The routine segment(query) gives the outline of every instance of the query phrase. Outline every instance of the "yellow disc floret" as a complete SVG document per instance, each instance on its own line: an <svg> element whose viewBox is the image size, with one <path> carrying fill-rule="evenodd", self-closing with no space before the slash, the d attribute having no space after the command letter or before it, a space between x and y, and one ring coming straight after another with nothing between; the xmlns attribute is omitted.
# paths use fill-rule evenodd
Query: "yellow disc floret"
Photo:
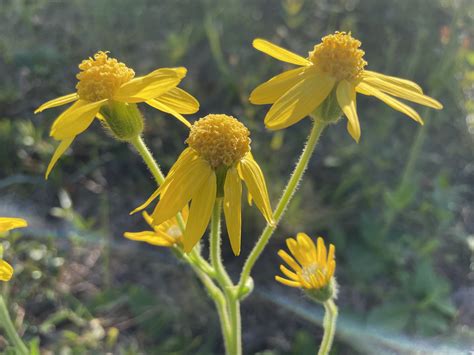
<svg viewBox="0 0 474 355"><path fill-rule="evenodd" d="M210 114L194 123L191 128L191 131L186 143L205 159L206 159L214 169L223 165L230 166L242 159L250 150L250 146L251 140L249 136L250 132L243 124L233 117L223 114Z"/></svg>
<svg viewBox="0 0 474 355"><path fill-rule="evenodd" d="M117 59L108 57L107 52L99 51L91 58L83 60L79 67L80 71L76 76L79 81L76 86L77 92L81 99L93 102L112 98L114 94L119 87L133 78L135 74L133 70L129 68L123 63L117 61Z"/></svg>
<svg viewBox="0 0 474 355"><path fill-rule="evenodd" d="M322 43L315 46L313 51L309 53L309 58L318 68L334 77L338 80L353 80L358 78L367 64L363 57L365 52L360 49L361 43L359 40L352 38L351 33L341 32L335 32L335 34L329 35L322 38Z"/></svg>

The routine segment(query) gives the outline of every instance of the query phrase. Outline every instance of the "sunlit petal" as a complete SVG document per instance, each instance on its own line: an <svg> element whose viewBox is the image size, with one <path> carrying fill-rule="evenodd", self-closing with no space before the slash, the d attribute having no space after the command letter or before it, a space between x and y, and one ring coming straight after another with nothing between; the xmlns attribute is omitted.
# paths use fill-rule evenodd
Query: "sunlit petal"
<svg viewBox="0 0 474 355"><path fill-rule="evenodd" d="M268 41L263 39L255 39L253 42L253 47L258 50L278 60L297 65L304 66L312 65L312 62L306 59L301 56L283 48Z"/></svg>
<svg viewBox="0 0 474 355"><path fill-rule="evenodd" d="M240 255L241 239L241 206L242 186L240 178L236 168L232 167L227 172L224 185L224 197L223 206L228 234L232 249L235 255Z"/></svg>

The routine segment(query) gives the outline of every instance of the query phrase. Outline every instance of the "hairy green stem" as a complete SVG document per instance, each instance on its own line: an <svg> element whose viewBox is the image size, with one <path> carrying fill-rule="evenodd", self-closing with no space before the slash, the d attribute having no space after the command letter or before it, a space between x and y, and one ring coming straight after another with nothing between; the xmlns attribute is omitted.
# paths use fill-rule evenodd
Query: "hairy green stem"
<svg viewBox="0 0 474 355"><path fill-rule="evenodd" d="M242 352L241 339L240 302L234 292L234 286L222 262L221 247L221 226L222 204L222 198L217 198L214 207L211 220L210 247L210 256L211 264L215 271L216 278L220 286L224 292L227 319L229 320L229 332L227 335L223 328L223 333L227 354L232 355L240 355Z"/></svg>
<svg viewBox="0 0 474 355"><path fill-rule="evenodd" d="M275 222L275 225L267 224L251 252L244 265L238 286L238 294L243 296L242 291L250 275L252 269L265 247L276 228L295 192L307 167L316 145L322 132L327 125L327 123L320 119L316 118L306 144L303 150L298 162L273 214Z"/></svg>
<svg viewBox="0 0 474 355"><path fill-rule="evenodd" d="M24 355L28 355L29 351L27 347L23 342L17 332L9 314L6 304L4 300L3 296L0 295L0 327L3 327L9 340L13 346L16 354Z"/></svg>
<svg viewBox="0 0 474 355"><path fill-rule="evenodd" d="M329 301L324 302L325 313L323 323L324 329L324 333L323 337L318 354L319 355L327 355L331 349L333 343L336 327L336 322L338 313L338 309L336 305L332 299L327 300Z"/></svg>
<svg viewBox="0 0 474 355"><path fill-rule="evenodd" d="M211 265L214 269L216 273L216 277L220 284L223 289L230 289L233 285L231 280L222 262L221 249L221 225L222 203L222 198L217 198L215 202L212 214L211 223L210 248L210 255Z"/></svg>

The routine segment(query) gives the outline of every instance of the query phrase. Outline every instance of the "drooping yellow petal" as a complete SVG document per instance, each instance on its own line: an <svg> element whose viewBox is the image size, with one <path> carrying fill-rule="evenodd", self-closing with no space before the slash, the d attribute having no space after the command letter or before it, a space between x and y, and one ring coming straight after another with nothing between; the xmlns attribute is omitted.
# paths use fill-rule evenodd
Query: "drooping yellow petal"
<svg viewBox="0 0 474 355"><path fill-rule="evenodd" d="M300 282L296 281L289 280L281 277L277 275L276 277L275 275L275 280L285 285L290 287L299 288L302 286Z"/></svg>
<svg viewBox="0 0 474 355"><path fill-rule="evenodd" d="M363 71L363 76L366 77L370 77L382 79L384 81L389 82L395 85L406 88L406 89L414 91L420 94L424 94L422 89L419 85L414 82L404 79L392 76L385 75L377 72L366 70Z"/></svg>
<svg viewBox="0 0 474 355"><path fill-rule="evenodd" d="M186 71L185 68L161 68L145 76L133 79L122 85L117 91L114 96L114 100L132 103L142 102L153 99L176 87L185 75Z"/></svg>
<svg viewBox="0 0 474 355"><path fill-rule="evenodd" d="M8 281L10 280L12 276L14 271L10 264L9 264L5 261L1 259L0 260L0 281Z"/></svg>
<svg viewBox="0 0 474 355"><path fill-rule="evenodd" d="M186 225L186 229L183 236L183 241L184 251L187 253L191 252L196 243L200 240L207 228L212 212L216 197L217 186L215 173L212 170L212 173L205 182L195 193L192 198L188 220Z"/></svg>
<svg viewBox="0 0 474 355"><path fill-rule="evenodd" d="M182 168L174 174L171 181L167 186L165 191L161 195L160 200L152 214L153 223L158 225L175 216L193 197L209 180L215 178L215 173L204 159L200 158L193 161L188 164L182 166Z"/></svg>
<svg viewBox="0 0 474 355"><path fill-rule="evenodd" d="M196 113L199 109L200 105L197 99L185 91L177 87L176 87L155 98L159 101L172 109L177 112L181 114L191 114Z"/></svg>
<svg viewBox="0 0 474 355"><path fill-rule="evenodd" d="M167 247L172 245L174 243L171 243L169 239L165 238L161 237L163 236L158 237L154 231L144 231L140 232L128 232L124 233L124 237L131 240L136 241L146 242L147 243L156 246L163 246Z"/></svg>
<svg viewBox="0 0 474 355"><path fill-rule="evenodd" d="M368 92L371 95L376 97L394 109L405 114L414 120L423 125L423 120L415 110L392 97L369 85L366 83L362 82L357 85L356 90L357 92L362 93Z"/></svg>
<svg viewBox="0 0 474 355"><path fill-rule="evenodd" d="M89 127L103 104L107 102L107 99L96 102L89 102L82 100L77 101L69 108L60 115L55 121L52 126L50 133L51 136L58 140L62 140L66 138L70 138L81 133Z"/></svg>
<svg viewBox="0 0 474 355"><path fill-rule="evenodd" d="M44 110L55 107L64 105L70 103L79 99L79 97L77 93L73 93L53 99L44 103L34 111L35 114L43 111Z"/></svg>
<svg viewBox="0 0 474 355"><path fill-rule="evenodd" d="M426 95L424 95L407 88L379 78L370 77L366 77L362 81L373 87L385 93L407 100L426 106L439 110L443 108L442 104L436 100Z"/></svg>
<svg viewBox="0 0 474 355"><path fill-rule="evenodd" d="M241 207L242 185L237 169L233 167L227 171L224 186L224 211L227 229L232 249L236 256L240 254L241 244Z"/></svg>
<svg viewBox="0 0 474 355"><path fill-rule="evenodd" d="M196 154L190 148L186 148L180 155L168 174L163 184L157 189L153 193L145 202L130 212L131 215L144 209L149 206L149 204L155 200L161 193L165 191L166 187L172 180L173 175L176 170L181 167L181 168L185 166L193 160L198 158Z"/></svg>
<svg viewBox="0 0 474 355"><path fill-rule="evenodd" d="M306 68L299 68L287 71L286 71L272 78L259 86L253 90L251 94L249 99L251 103L256 104L268 104L273 103L299 82L302 78L301 74L303 73Z"/></svg>
<svg viewBox="0 0 474 355"><path fill-rule="evenodd" d="M253 47L258 50L278 60L297 65L304 66L312 65L312 62L306 59L301 56L283 48L263 39L258 38L253 41Z"/></svg>
<svg viewBox="0 0 474 355"><path fill-rule="evenodd" d="M167 105L156 99L154 99L146 101L147 104L161 111L168 113L172 115L185 125L190 128L192 126L191 125L187 119L179 113L172 108L167 106Z"/></svg>
<svg viewBox="0 0 474 355"><path fill-rule="evenodd" d="M73 136L73 137L62 140L56 149L47 168L45 175L45 179L48 179L49 175L51 172L53 168L59 159L72 143L75 138L75 136Z"/></svg>
<svg viewBox="0 0 474 355"><path fill-rule="evenodd" d="M355 88L352 84L345 80L339 82L337 87L336 94L339 105L347 118L348 119L347 128L350 134L356 142L359 142L361 132L356 106L356 93Z"/></svg>
<svg viewBox="0 0 474 355"><path fill-rule="evenodd" d="M246 184L248 190L252 196L255 203L269 224L273 224L274 222L267 189L263 174L259 166L251 156L247 154L241 161L239 165L242 176Z"/></svg>
<svg viewBox="0 0 474 355"><path fill-rule="evenodd" d="M1 217L0 218L0 233L9 231L10 230L17 228L23 228L27 226L27 221L21 218Z"/></svg>
<svg viewBox="0 0 474 355"><path fill-rule="evenodd" d="M311 71L311 73L306 72L303 79L275 102L267 114L264 121L267 128L274 130L286 128L298 122L307 116L317 108L327 97L333 88L335 81L332 77L316 71Z"/></svg>

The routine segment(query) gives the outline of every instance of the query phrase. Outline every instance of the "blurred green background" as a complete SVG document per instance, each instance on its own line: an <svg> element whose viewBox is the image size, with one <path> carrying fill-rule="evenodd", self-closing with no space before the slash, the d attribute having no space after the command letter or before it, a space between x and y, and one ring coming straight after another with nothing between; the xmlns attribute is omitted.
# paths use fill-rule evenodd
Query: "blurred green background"
<svg viewBox="0 0 474 355"><path fill-rule="evenodd" d="M248 354L313 354L321 336L321 310L308 303L296 289L286 289L272 280L280 263L275 251L284 246L284 239L300 231L325 237L337 247L340 319L334 354L366 354L455 353L474 349L474 203L474 2L467 0L264 0L163 0L1 0L0 11L0 214L27 218L32 228L11 234L4 243L6 257L17 269L13 281L0 286L25 340L39 345L44 354L114 353L119 354L217 354L223 352L217 317L211 303L189 269L175 260L170 252L124 240L123 231L137 231L144 227L141 217L127 215L154 190L153 180L138 156L127 146L110 138L97 123L75 141L69 153L64 156L47 182L42 177L56 144L47 133L60 108L35 116L32 111L44 101L74 91L79 61L104 49L142 75L158 67L185 66L189 72L181 86L197 97L202 109L191 121L209 113L229 113L241 119L252 130L252 149L265 174L274 205L297 158L310 127L309 119L279 133L268 132L262 122L268 107L252 106L247 99L252 88L288 67L252 49L251 41L260 36L305 55L321 37L336 30L351 31L363 44L369 69L414 80L445 105L441 112L417 107L427 123L423 127L374 99L361 97L357 103L363 132L360 144L352 142L343 122L326 130L303 182L284 220L254 271L256 290L243 304L244 346ZM144 107L146 119L145 138L166 172L183 148L187 129L172 117ZM244 208L243 256L234 258L226 241L224 245L225 262L235 277L264 222L254 208ZM0 336L0 350L9 351L7 340Z"/></svg>

